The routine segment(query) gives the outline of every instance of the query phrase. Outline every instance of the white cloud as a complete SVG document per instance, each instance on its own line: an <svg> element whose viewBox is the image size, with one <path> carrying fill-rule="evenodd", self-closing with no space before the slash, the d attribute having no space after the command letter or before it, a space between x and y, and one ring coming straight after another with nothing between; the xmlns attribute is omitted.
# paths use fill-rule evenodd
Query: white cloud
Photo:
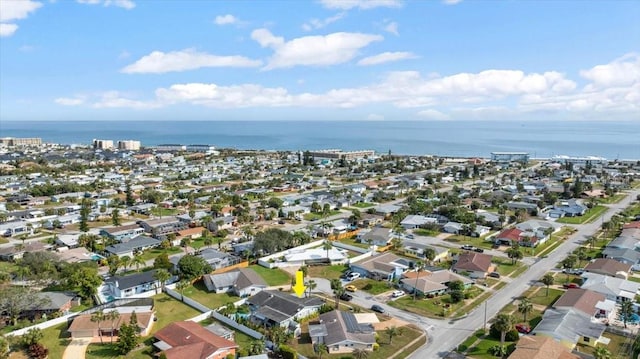
<svg viewBox="0 0 640 359"><path fill-rule="evenodd" d="M461 0L443 0L443 3L447 5L455 5L463 1Z"/></svg>
<svg viewBox="0 0 640 359"><path fill-rule="evenodd" d="M118 59L121 60L127 59L132 56L131 55L128 51L124 50L118 55Z"/></svg>
<svg viewBox="0 0 640 359"><path fill-rule="evenodd" d="M416 114L423 119L443 121L451 118L447 115L439 111L432 109L427 109L425 110L420 111Z"/></svg>
<svg viewBox="0 0 640 359"><path fill-rule="evenodd" d="M402 6L402 0L320 0L320 2L325 8L332 9L336 9L347 10L351 9L356 8L364 10L379 7L383 7L396 8Z"/></svg>
<svg viewBox="0 0 640 359"><path fill-rule="evenodd" d="M0 37L5 37L12 36L18 28L18 25L14 24L10 24L0 23Z"/></svg>
<svg viewBox="0 0 640 359"><path fill-rule="evenodd" d="M176 103L185 102L202 105L221 108L265 107L291 106L293 99L286 89L282 88L266 88L259 85L252 84L248 84L229 86L220 86L215 84L195 83L188 83L186 84L177 84L173 85L169 88L161 88L156 90L156 97L163 103Z"/></svg>
<svg viewBox="0 0 640 359"><path fill-rule="evenodd" d="M98 5L102 4L103 6L108 7L113 6L123 8L129 10L135 8L136 4L131 0L75 0L81 4L94 5Z"/></svg>
<svg viewBox="0 0 640 359"><path fill-rule="evenodd" d="M230 14L225 14L227 15L219 15L215 17L214 23L218 25L224 25L235 24L239 22L238 18Z"/></svg>
<svg viewBox="0 0 640 359"><path fill-rule="evenodd" d="M385 52L376 55L364 58L359 60L357 64L363 66L383 64L384 63L416 58L418 57L410 52Z"/></svg>
<svg viewBox="0 0 640 359"><path fill-rule="evenodd" d="M325 66L343 63L352 59L357 55L359 50L376 41L380 41L384 38L379 35L340 32L322 36L308 36L298 38L285 42L283 38L274 36L269 30L263 28L252 31L251 37L263 47L269 47L274 49L274 53L269 60L268 64L263 68L267 70L300 66Z"/></svg>
<svg viewBox="0 0 640 359"><path fill-rule="evenodd" d="M630 85L634 83L640 82L640 55L631 53L619 58L608 64L598 65L590 69L580 71L581 76L592 81L595 86L599 87L622 86Z"/></svg>
<svg viewBox="0 0 640 359"><path fill-rule="evenodd" d="M161 107L161 104L153 101L143 101L135 100L123 97L121 93L117 91L109 91L101 94L99 100L92 105L93 107L98 108L120 108L143 109L151 109Z"/></svg>
<svg viewBox="0 0 640 359"><path fill-rule="evenodd" d="M154 51L148 55L142 57L134 63L123 68L121 72L130 74L135 73L153 73L157 74L161 73L185 71L208 67L257 67L263 63L259 60L254 60L241 56L221 56L198 52L192 49L180 50L166 53L159 51Z"/></svg>
<svg viewBox="0 0 640 359"><path fill-rule="evenodd" d="M28 0L24 0L22 1L0 1L0 37L8 37L13 35L18 30L18 25L12 22L16 20L21 20L26 18L33 12L43 5L39 2Z"/></svg>
<svg viewBox="0 0 640 359"><path fill-rule="evenodd" d="M390 22L384 26L383 29L385 31L389 33L393 34L397 36L399 35L398 28L398 24L395 22Z"/></svg>
<svg viewBox="0 0 640 359"><path fill-rule="evenodd" d="M341 12L333 16L322 19L312 19L302 25L302 29L305 31L309 31L318 29L322 28L343 18L346 16L346 12Z"/></svg>
<svg viewBox="0 0 640 359"><path fill-rule="evenodd" d="M384 116L379 114L372 113L367 116L367 120L374 121L380 121L384 120Z"/></svg>
<svg viewBox="0 0 640 359"><path fill-rule="evenodd" d="M57 104L65 106L78 106L84 104L85 100L85 98L81 97L70 98L62 97L61 98L57 98L53 101Z"/></svg>

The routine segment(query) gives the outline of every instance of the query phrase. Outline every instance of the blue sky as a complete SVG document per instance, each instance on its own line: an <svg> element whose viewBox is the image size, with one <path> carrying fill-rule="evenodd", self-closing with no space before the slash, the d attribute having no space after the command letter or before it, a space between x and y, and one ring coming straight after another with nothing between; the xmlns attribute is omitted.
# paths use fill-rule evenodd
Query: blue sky
<svg viewBox="0 0 640 359"><path fill-rule="evenodd" d="M0 0L0 120L279 120L498 120L507 119L530 120L640 120L640 1L450 1L354 0L282 1L60 0L56 1Z"/></svg>

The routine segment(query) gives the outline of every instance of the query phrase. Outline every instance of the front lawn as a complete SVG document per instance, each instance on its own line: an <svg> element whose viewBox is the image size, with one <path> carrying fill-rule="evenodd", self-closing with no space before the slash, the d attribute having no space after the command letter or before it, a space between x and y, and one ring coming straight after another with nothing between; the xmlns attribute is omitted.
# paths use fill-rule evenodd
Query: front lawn
<svg viewBox="0 0 640 359"><path fill-rule="evenodd" d="M359 289L367 292L374 295L382 294L383 293L394 289L391 282L383 281L379 281L366 278L368 279L358 279L350 283Z"/></svg>
<svg viewBox="0 0 640 359"><path fill-rule="evenodd" d="M564 291L559 289L549 288L549 293L547 297L546 293L547 287L540 287L538 291L533 292L529 293L528 298L530 299L531 303L546 306L550 306L559 298L564 294Z"/></svg>
<svg viewBox="0 0 640 359"><path fill-rule="evenodd" d="M340 211L332 210L326 216L321 213L308 213L303 216L304 219L308 221L316 221L333 216L334 216L341 213Z"/></svg>
<svg viewBox="0 0 640 359"><path fill-rule="evenodd" d="M328 266L312 266L308 267L307 276L311 278L322 278L330 280L333 279L337 279L346 271L347 267L346 265L332 265Z"/></svg>
<svg viewBox="0 0 640 359"><path fill-rule="evenodd" d="M291 283L291 279L290 275L286 272L279 268L268 268L258 265L252 265L248 267L253 269L256 273L262 277L269 286L276 286L289 284Z"/></svg>
<svg viewBox="0 0 640 359"><path fill-rule="evenodd" d="M237 302L241 298L225 293L221 293L219 294L208 292L207 288L202 280L198 280L193 284L183 290L183 294L188 297L206 306L211 309L216 309L230 303Z"/></svg>
<svg viewBox="0 0 640 359"><path fill-rule="evenodd" d="M42 330L43 336L41 342L49 351L49 358L62 358L64 351L71 340L70 335L67 331L68 325L65 323L63 323L58 325Z"/></svg>
<svg viewBox="0 0 640 359"><path fill-rule="evenodd" d="M145 261L154 259L158 256L163 253L167 253L167 255L171 256L171 255L179 253L183 251L183 248L179 247L169 247L171 248L164 249L160 248L156 248L144 251L142 255L142 257Z"/></svg>
<svg viewBox="0 0 640 359"><path fill-rule="evenodd" d="M451 313L455 313L465 305L464 301L457 303L451 303L450 295L444 295L439 297L413 300L413 296L407 295L396 300L387 302L388 305L403 310L428 317L437 318L448 317Z"/></svg>
<svg viewBox="0 0 640 359"><path fill-rule="evenodd" d="M503 260L496 257L493 262L496 264L496 271L502 276L508 276L512 273L517 272L522 266L523 268L523 263L518 261L513 264L511 260L507 259Z"/></svg>
<svg viewBox="0 0 640 359"><path fill-rule="evenodd" d="M589 223L594 221L602 215L608 208L602 205L598 205L588 210L583 216L567 217L558 218L557 222L559 223L574 224L578 224Z"/></svg>
<svg viewBox="0 0 640 359"><path fill-rule="evenodd" d="M434 237L440 234L440 232L436 230L430 230L420 228L418 229L413 230L413 231L414 234L422 236L427 236Z"/></svg>
<svg viewBox="0 0 640 359"><path fill-rule="evenodd" d="M496 357L489 352L489 349L497 345L500 346L500 340L491 338L487 336L487 337L483 338L475 345L467 351L467 355L472 358L485 359L495 359ZM505 342L504 346L509 346L513 342Z"/></svg>
<svg viewBox="0 0 640 359"><path fill-rule="evenodd" d="M363 202L358 202L351 205L353 206L351 207L355 207L360 209L364 209L372 207L376 206L375 205L371 203Z"/></svg>

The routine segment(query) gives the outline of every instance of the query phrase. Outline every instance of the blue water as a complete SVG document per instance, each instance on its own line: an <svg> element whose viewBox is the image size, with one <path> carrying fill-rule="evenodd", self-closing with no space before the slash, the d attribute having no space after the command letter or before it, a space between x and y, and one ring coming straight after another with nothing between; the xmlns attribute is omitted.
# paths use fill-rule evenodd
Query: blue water
<svg viewBox="0 0 640 359"><path fill-rule="evenodd" d="M67 144L76 143L88 144L94 138L118 140L131 139L140 140L143 146L151 146L163 143L198 144L209 144L218 147L243 149L294 150L339 148L345 150L372 149L385 154L389 150L397 154L468 156L488 157L491 151L525 151L536 157L550 157L554 155L600 156L612 159L640 159L640 121L567 121L563 122L475 121L428 122L424 121L205 121L113 121L33 122L1 121L0 126L0 137L41 137L44 141Z"/></svg>
<svg viewBox="0 0 640 359"><path fill-rule="evenodd" d="M640 321L640 317L638 314L634 313L631 315L631 319L626 323L638 324ZM618 315L618 320L622 320L622 319L621 315Z"/></svg>

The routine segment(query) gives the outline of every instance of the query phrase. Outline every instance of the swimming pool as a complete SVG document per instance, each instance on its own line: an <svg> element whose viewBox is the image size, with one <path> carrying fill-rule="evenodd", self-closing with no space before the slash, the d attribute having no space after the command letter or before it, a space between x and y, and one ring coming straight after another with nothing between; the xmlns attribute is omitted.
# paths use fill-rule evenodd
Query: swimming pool
<svg viewBox="0 0 640 359"><path fill-rule="evenodd" d="M95 253L91 253L90 258L94 261L98 261L105 258L105 257Z"/></svg>
<svg viewBox="0 0 640 359"><path fill-rule="evenodd" d="M632 313L630 320L627 321L627 323L629 323L638 324L640 321L640 316L636 313ZM618 320L622 321L622 317L620 313L618 313Z"/></svg>

